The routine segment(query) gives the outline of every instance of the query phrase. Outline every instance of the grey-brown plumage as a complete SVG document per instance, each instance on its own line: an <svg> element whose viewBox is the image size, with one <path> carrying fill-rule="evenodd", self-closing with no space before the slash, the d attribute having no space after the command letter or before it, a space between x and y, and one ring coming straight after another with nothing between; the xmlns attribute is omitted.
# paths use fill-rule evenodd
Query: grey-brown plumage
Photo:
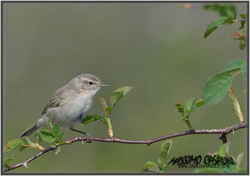
<svg viewBox="0 0 250 176"><path fill-rule="evenodd" d="M41 116L36 123L35 123L21 134L20 137L28 136L41 127L47 125L47 119L50 118L52 124L58 123L61 128L73 129L73 126L80 122L88 113L92 106L94 96L98 91L102 87L109 86L104 84L103 84L99 78L91 74L82 74L72 79L69 83L57 90L49 102L44 108Z"/></svg>

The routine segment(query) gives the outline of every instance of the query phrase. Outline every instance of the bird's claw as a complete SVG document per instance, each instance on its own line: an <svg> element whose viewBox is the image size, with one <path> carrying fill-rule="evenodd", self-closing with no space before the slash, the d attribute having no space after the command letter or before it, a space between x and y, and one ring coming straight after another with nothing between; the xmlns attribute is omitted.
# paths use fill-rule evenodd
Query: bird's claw
<svg viewBox="0 0 250 176"><path fill-rule="evenodd" d="M91 143L93 141L92 136L88 133L86 133L87 137L87 138L86 142L89 143Z"/></svg>

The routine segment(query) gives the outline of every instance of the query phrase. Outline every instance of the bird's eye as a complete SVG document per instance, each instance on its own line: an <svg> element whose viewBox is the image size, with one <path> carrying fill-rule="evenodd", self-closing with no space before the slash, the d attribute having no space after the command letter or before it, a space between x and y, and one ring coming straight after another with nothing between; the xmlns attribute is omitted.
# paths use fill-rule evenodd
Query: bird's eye
<svg viewBox="0 0 250 176"><path fill-rule="evenodd" d="M94 83L90 81L91 82L88 82L89 85L93 85Z"/></svg>

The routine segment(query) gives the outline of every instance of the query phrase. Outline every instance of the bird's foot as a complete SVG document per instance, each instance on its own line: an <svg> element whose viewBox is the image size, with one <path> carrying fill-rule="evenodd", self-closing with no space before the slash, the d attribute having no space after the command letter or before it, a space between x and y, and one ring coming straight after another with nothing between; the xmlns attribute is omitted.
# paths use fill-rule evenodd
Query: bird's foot
<svg viewBox="0 0 250 176"><path fill-rule="evenodd" d="M86 133L87 138L86 142L89 143L91 143L93 141L92 136L88 133Z"/></svg>

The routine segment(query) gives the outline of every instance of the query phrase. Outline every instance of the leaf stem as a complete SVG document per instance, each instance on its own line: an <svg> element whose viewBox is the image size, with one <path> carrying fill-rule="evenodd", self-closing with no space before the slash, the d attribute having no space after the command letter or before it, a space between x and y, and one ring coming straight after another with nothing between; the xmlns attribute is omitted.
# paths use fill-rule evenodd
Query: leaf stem
<svg viewBox="0 0 250 176"><path fill-rule="evenodd" d="M247 21L245 19L243 20L231 20L234 22L238 22Z"/></svg>
<svg viewBox="0 0 250 176"><path fill-rule="evenodd" d="M240 71L238 72L237 72L232 76L235 76L239 74L240 73L242 72Z"/></svg>
<svg viewBox="0 0 250 176"><path fill-rule="evenodd" d="M185 122L188 126L190 130L190 131L194 131L194 129L191 124L190 121L185 119Z"/></svg>

